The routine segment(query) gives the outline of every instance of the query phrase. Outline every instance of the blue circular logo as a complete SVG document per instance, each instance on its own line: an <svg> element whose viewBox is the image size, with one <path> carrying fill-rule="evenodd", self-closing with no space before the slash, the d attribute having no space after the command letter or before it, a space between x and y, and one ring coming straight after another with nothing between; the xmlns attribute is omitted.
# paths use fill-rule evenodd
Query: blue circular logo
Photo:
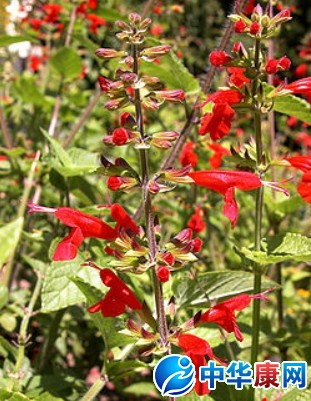
<svg viewBox="0 0 311 401"><path fill-rule="evenodd" d="M195 384L195 367L190 358L187 356L176 354L172 354L164 357L158 362L153 371L153 380L155 385L160 392L162 396L166 396L177 397L182 396L190 392L193 388Z"/></svg>

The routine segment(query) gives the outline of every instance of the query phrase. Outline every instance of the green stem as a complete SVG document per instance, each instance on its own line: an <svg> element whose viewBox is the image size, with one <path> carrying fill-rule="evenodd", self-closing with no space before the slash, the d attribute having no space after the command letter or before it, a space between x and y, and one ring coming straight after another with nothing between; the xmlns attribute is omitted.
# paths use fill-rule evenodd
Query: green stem
<svg viewBox="0 0 311 401"><path fill-rule="evenodd" d="M14 367L12 375L12 379L9 383L7 387L7 391L12 391L17 383L18 384L20 378L19 373L24 359L25 353L25 349L27 345L27 337L28 326L36 303L40 295L41 288L43 279L39 272L37 281L32 295L27 309L25 310L25 314L22 321L19 332L18 341L19 346L17 358Z"/></svg>
<svg viewBox="0 0 311 401"><path fill-rule="evenodd" d="M90 388L85 395L81 399L81 401L91 401L95 399L95 398L105 386L107 381L105 375L102 375Z"/></svg>

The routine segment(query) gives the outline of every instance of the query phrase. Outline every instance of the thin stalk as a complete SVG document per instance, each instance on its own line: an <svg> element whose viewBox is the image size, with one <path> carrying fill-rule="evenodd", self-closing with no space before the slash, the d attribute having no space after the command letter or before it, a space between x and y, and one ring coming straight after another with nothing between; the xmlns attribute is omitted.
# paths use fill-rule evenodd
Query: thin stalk
<svg viewBox="0 0 311 401"><path fill-rule="evenodd" d="M17 357L12 374L12 378L7 387L7 391L12 391L20 379L20 369L21 369L25 354L25 350L27 345L28 337L27 333L30 320L31 316L32 316L35 305L40 295L43 279L41 273L38 273L38 278L33 292L27 309L25 310L25 314L22 321L19 332L18 341L18 353Z"/></svg>
<svg viewBox="0 0 311 401"><path fill-rule="evenodd" d="M107 382L107 378L105 375L101 375L101 376L90 388L87 392L81 399L81 401L91 401L95 399L95 398L105 386Z"/></svg>
<svg viewBox="0 0 311 401"><path fill-rule="evenodd" d="M149 246L149 253L152 265L155 261L157 247L154 226L154 220L152 212L152 202L150 193L148 189L149 179L149 167L147 150L144 148L140 148L140 156L142 180L143 202L148 242ZM158 328L161 340L163 346L169 347L168 334L168 330L165 312L163 293L162 286L157 276L154 268L153 267L152 272L154 288L156 308L158 324ZM134 97L137 127L137 128L140 133L142 145L144 144L145 140L143 117L141 102L140 90L135 88ZM133 45L133 58L134 62L133 67L133 72L138 76L138 52L137 45Z"/></svg>
<svg viewBox="0 0 311 401"><path fill-rule="evenodd" d="M28 175L25 181L25 185L19 207L17 213L17 218L23 218L24 216L31 190L34 184L34 180L35 170L37 166L40 156L40 151L37 151ZM16 244L11 253L6 265L3 279L3 283L8 287L10 287L11 279L13 268L13 262L14 264L16 250L19 242L19 237ZM23 230L21 229L20 233Z"/></svg>
<svg viewBox="0 0 311 401"><path fill-rule="evenodd" d="M5 143L6 147L9 149L11 149L13 147L12 140L8 127L6 121L2 106L1 101L1 95L0 97L0 125L2 130Z"/></svg>
<svg viewBox="0 0 311 401"><path fill-rule="evenodd" d="M255 47L255 67L257 71L257 78L255 78L252 84L252 91L254 106L253 115L256 144L257 164L257 168L258 170L262 162L263 150L262 140L261 121L260 105L257 98L258 85L259 83L258 78L260 71L260 54L261 42L259 38L256 38ZM253 365L257 361L259 348L260 317L260 299L254 299L253 302L252 333L251 362ZM254 241L255 243L255 250L260 252L261 246L262 216L263 214L263 198L264 190L262 185L257 191L256 198L255 225ZM254 293L261 293L261 275L262 277L261 265L256 263L254 266ZM254 391L253 396L254 398Z"/></svg>

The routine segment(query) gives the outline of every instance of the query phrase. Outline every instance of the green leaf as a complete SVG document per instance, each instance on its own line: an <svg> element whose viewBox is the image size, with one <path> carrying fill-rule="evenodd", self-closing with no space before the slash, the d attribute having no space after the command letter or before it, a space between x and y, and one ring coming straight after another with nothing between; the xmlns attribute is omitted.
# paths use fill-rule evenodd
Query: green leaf
<svg viewBox="0 0 311 401"><path fill-rule="evenodd" d="M311 124L311 106L306 100L302 99L290 94L274 98L273 110L277 112L291 116L293 116L306 123ZM266 94L267 94L275 88L266 84L264 86Z"/></svg>
<svg viewBox="0 0 311 401"><path fill-rule="evenodd" d="M206 307L207 303L207 295L210 301L217 300L227 297L234 296L239 294L253 291L253 274L249 272L235 271L221 271L219 272L211 272L200 274L198 274L197 278L200 283L199 287L196 281L192 281L186 280L184 275L180 276L174 281L172 291L174 294L178 308L183 308L189 306L202 307ZM264 290L276 286L276 283L264 277L262 284L262 289Z"/></svg>
<svg viewBox="0 0 311 401"><path fill-rule="evenodd" d="M34 41L34 39L30 37L19 35L14 36L6 35L0 35L0 47L5 47L12 44L17 43L28 41Z"/></svg>
<svg viewBox="0 0 311 401"><path fill-rule="evenodd" d="M13 392L4 390L5 389L0 389L0 401L29 401L30 399L21 393L17 392Z"/></svg>
<svg viewBox="0 0 311 401"><path fill-rule="evenodd" d="M77 53L77 51L70 47L63 47L53 56L51 60L51 64L58 72L62 77L69 79L75 77L79 75L82 69L82 61L80 57Z"/></svg>
<svg viewBox="0 0 311 401"><path fill-rule="evenodd" d="M2 309L6 304L8 300L8 289L1 281L0 284L0 309Z"/></svg>
<svg viewBox="0 0 311 401"><path fill-rule="evenodd" d="M157 391L154 384L151 382L138 382L140 383L135 383L125 388L124 392L127 394L133 394L136 396L147 396L147 395L152 393L152 397Z"/></svg>
<svg viewBox="0 0 311 401"><path fill-rule="evenodd" d="M22 75L14 83L14 87L20 99L25 103L29 104L33 104L37 106L45 107L45 108L49 106L49 102L40 91L34 77L32 76L26 76Z"/></svg>
<svg viewBox="0 0 311 401"><path fill-rule="evenodd" d="M125 18L114 8L110 8L103 6L99 4L97 9L96 10L96 15L98 15L105 19L109 20L110 21L115 21Z"/></svg>
<svg viewBox="0 0 311 401"><path fill-rule="evenodd" d="M0 336L0 355L5 358L9 357L7 356L12 356L14 359L15 360L17 356L18 350L15 346L14 346L7 340L4 337Z"/></svg>
<svg viewBox="0 0 311 401"><path fill-rule="evenodd" d="M0 266L4 264L16 246L20 237L21 232L23 227L24 220L23 216L13 221L0 228Z"/></svg>
<svg viewBox="0 0 311 401"><path fill-rule="evenodd" d="M148 368L147 364L139 360L129 360L127 361L113 361L109 363L107 373L109 377L113 380L119 380L142 370Z"/></svg>
<svg viewBox="0 0 311 401"><path fill-rule="evenodd" d="M181 89L188 93L197 93L200 89L199 82L189 71L183 64L181 60L172 52L170 52L165 56L161 58L160 65L153 62L148 62L141 59L141 71L149 75L156 76L164 83L168 89ZM159 44L159 41L150 39L149 41L153 45Z"/></svg>
<svg viewBox="0 0 311 401"><path fill-rule="evenodd" d="M98 272L93 269L80 265L84 260L79 254L74 260L61 262L52 262L48 267L42 290L42 312L46 312L46 313L59 310L85 301L85 297L78 288L71 280L72 277L77 276L84 278L87 282L91 282L96 288L103 289L103 285L100 280Z"/></svg>
<svg viewBox="0 0 311 401"><path fill-rule="evenodd" d="M278 263L289 260L309 262L311 259L311 238L302 235L297 233L288 233L284 234L268 237L263 244L265 251L254 251L244 247L240 249L236 248L237 252L242 254L248 259L257 263L264 264Z"/></svg>
<svg viewBox="0 0 311 401"><path fill-rule="evenodd" d="M94 323L101 333L105 343L108 347L110 349L117 346L122 346L133 342L133 339L126 335L118 333L118 319L112 318L103 317L101 313L94 313L89 315ZM103 293L86 282L82 279L78 277L71 278L72 281L86 298L88 302L88 306L96 303L103 297Z"/></svg>
<svg viewBox="0 0 311 401"><path fill-rule="evenodd" d="M6 313L1 313L0 318L0 324L6 331L11 332L16 328L16 318L10 313L4 312Z"/></svg>
<svg viewBox="0 0 311 401"><path fill-rule="evenodd" d="M78 176L91 173L97 170L99 165L98 160L98 155L87 151L82 149L74 148L70 149L69 152L65 151L59 142L50 136L48 134L45 130L41 129L43 134L51 145L52 154L51 163L51 167L55 169L58 173L65 177L71 177Z"/></svg>

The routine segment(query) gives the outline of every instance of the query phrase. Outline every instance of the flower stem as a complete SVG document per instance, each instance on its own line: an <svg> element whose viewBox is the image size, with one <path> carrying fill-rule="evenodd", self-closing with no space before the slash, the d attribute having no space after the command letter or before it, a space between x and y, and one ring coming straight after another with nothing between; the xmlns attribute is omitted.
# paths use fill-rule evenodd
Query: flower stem
<svg viewBox="0 0 311 401"><path fill-rule="evenodd" d="M20 381L19 373L24 359L26 346L27 346L28 336L27 334L29 322L33 312L36 303L40 295L42 283L43 282L42 273L38 273L38 278L33 292L28 306L25 310L25 313L23 318L21 324L18 337L18 352L17 357L12 374L12 378L7 387L7 391L12 391L17 383Z"/></svg>
<svg viewBox="0 0 311 401"><path fill-rule="evenodd" d="M255 54L254 65L256 72L256 76L252 83L253 111L254 126L256 146L256 158L257 162L256 164L257 170L261 179L262 175L260 169L263 159L262 129L260 103L259 94L260 96L259 87L260 83L259 79L260 73L260 58L261 42L260 38L256 38L255 43ZM252 366L257 361L259 349L260 317L260 299L254 299L253 302L252 325L252 335L251 360ZM261 251L261 241L263 206L264 187L262 186L257 189L256 198L255 221L255 230L254 235L255 251ZM256 294L261 292L261 287L262 271L260 263L254 263L253 267L254 277L254 293ZM255 400L255 393L253 387L251 390L251 400Z"/></svg>
<svg viewBox="0 0 311 401"><path fill-rule="evenodd" d="M148 243L149 245L149 253L152 265L155 261L157 247L154 226L154 218L152 212L152 202L150 193L148 189L149 179L149 167L147 150L144 146L145 138L142 107L141 104L140 90L135 88L134 97L136 117L137 128L140 133L142 148L140 148L140 156L142 180L143 202L145 217ZM162 286L157 276L154 268L152 268L153 281L154 287L156 308L158 324L158 328L161 340L162 346L169 348L168 334L168 330L165 311ZM133 58L134 62L133 67L133 72L138 76L138 50L137 45L133 44Z"/></svg>

